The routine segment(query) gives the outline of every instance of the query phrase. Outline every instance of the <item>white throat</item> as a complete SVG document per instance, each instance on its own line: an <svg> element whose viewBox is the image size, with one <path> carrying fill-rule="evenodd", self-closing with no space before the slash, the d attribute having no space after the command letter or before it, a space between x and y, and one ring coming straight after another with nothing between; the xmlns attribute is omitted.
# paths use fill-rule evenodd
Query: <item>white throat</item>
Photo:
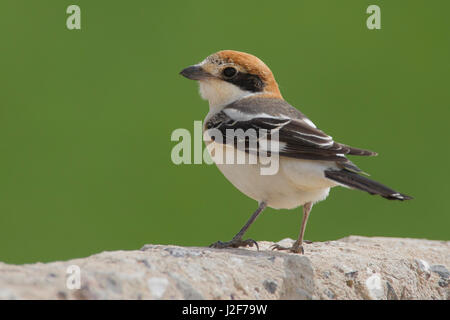
<svg viewBox="0 0 450 320"><path fill-rule="evenodd" d="M210 113L215 113L219 111L224 107L229 104L242 98L255 94L255 93L249 91L243 90L233 84L220 80L216 79L200 80L199 83L200 94L202 98L209 101Z"/></svg>

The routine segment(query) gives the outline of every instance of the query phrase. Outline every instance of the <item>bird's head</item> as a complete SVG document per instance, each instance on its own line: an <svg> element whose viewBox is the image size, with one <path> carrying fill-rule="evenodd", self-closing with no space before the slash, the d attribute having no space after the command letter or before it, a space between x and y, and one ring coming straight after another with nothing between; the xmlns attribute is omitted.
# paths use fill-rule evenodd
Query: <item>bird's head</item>
<svg viewBox="0 0 450 320"><path fill-rule="evenodd" d="M209 56L200 63L183 69L180 74L189 79L199 81L200 87L200 93L203 98L209 101L210 105L214 107L223 106L250 95L255 95L282 99L282 97L272 72L263 61L253 55L242 52L230 50L223 50Z"/></svg>

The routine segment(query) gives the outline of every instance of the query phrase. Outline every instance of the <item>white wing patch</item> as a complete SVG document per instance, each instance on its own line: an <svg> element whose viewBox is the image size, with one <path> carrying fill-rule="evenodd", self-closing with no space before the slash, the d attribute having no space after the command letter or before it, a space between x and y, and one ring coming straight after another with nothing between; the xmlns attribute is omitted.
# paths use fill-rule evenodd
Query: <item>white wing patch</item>
<svg viewBox="0 0 450 320"><path fill-rule="evenodd" d="M242 112L241 110L230 108L226 108L222 110L227 116L234 120L239 121L249 121L256 118L270 118L280 120L287 120L291 119L287 116L283 115L276 116L265 113L256 113L258 114L248 113Z"/></svg>
<svg viewBox="0 0 450 320"><path fill-rule="evenodd" d="M307 118L305 118L301 120L310 126L314 128L317 128L315 124L309 119Z"/></svg>
<svg viewBox="0 0 450 320"><path fill-rule="evenodd" d="M273 130L279 130L292 121L305 124L310 127L317 128L312 121L306 118L302 119L293 119L287 116L282 114L278 115L271 115L263 112L259 113L250 113L244 112L238 109L230 108L226 108L222 110L230 119L235 121L233 124L240 121L250 121L254 119L266 119L287 120L283 123L278 124L278 128ZM293 134L298 135L298 137L304 140L315 144L319 146L324 147L330 146L334 144L333 138L327 135L323 136L310 133L306 133L301 131L292 131ZM315 138L324 142L311 141L308 137ZM272 125L274 124L269 122L267 124Z"/></svg>

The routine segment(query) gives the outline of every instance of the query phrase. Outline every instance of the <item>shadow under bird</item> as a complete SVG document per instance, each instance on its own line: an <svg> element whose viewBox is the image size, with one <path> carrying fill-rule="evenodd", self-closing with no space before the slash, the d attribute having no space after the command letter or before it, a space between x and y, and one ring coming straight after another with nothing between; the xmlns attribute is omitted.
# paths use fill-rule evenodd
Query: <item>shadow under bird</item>
<svg viewBox="0 0 450 320"><path fill-rule="evenodd" d="M303 253L303 239L308 218L313 204L327 198L331 187L341 186L360 190L392 200L408 200L413 198L361 175L362 171L346 157L346 155L375 156L375 152L348 146L334 141L332 137L317 128L311 120L283 99L272 72L260 59L247 53L230 50L224 50L210 55L200 63L186 68L179 73L187 78L198 81L202 98L208 100L210 109L204 121L203 131L215 129L225 136L231 131L253 129L257 132L276 132L278 136L278 146L269 151L278 155L278 171L270 176L261 174L262 163L228 163L216 162L217 167L234 186L249 197L259 202L259 206L239 232L228 242L218 241L210 246L216 248L232 248L257 245L253 239L243 239L244 233L267 206L277 209L290 209L303 206L303 217L298 240L289 248L274 244L273 249ZM261 139L268 138L260 135L255 138L258 142L256 149L245 143L244 150L237 148L235 139L229 139L205 141L207 147L221 148L225 151L251 153L259 154L263 145Z"/></svg>

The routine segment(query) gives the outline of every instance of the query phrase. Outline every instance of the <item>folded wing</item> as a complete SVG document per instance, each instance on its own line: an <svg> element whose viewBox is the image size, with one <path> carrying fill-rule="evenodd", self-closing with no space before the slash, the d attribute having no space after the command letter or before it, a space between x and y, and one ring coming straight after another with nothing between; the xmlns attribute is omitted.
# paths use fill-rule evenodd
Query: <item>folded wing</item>
<svg viewBox="0 0 450 320"><path fill-rule="evenodd" d="M270 148L270 152L278 152L280 156L311 160L334 161L339 165L351 171L361 172L345 155L374 156L375 152L352 147L333 141L333 138L317 128L307 117L283 100L277 99L253 99L243 99L227 106L220 112L211 117L205 125L206 129L214 129L219 130L224 138L222 143L238 143L240 138L234 132L246 132L244 138L248 142L252 139L256 140L256 150L255 144L245 143L245 152L259 152L266 143L278 134L278 148Z"/></svg>

